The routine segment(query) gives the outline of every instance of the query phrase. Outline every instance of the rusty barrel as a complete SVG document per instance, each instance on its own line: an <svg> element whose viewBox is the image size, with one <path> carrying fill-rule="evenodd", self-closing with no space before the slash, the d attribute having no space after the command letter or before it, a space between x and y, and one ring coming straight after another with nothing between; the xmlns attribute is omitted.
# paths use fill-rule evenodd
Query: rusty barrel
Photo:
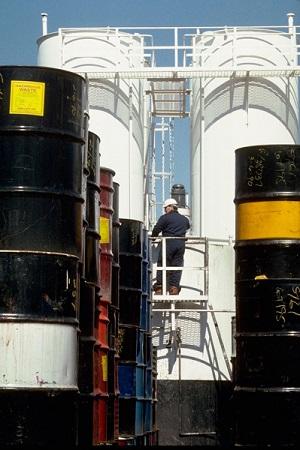
<svg viewBox="0 0 300 450"><path fill-rule="evenodd" d="M101 188L100 197L100 234L101 256L100 272L101 284L101 301L108 303L111 303L111 293L112 271L112 262L113 258L112 247L112 227L113 205L113 179L115 172L108 168L100 167L100 184Z"/></svg>
<svg viewBox="0 0 300 450"><path fill-rule="evenodd" d="M94 419L95 427L95 435L94 440L95 444L106 442L108 437L107 431L108 409L108 401L109 397L108 390L108 378L110 375L108 371L109 347L109 305L111 304L112 280L112 262L113 258L112 247L112 226L113 204L113 179L115 172L111 169L100 166L100 211L98 227L100 236L99 246L100 246L99 256L100 276L100 292L97 297L96 308L96 334L98 343L95 352L95 372L96 388L98 393Z"/></svg>

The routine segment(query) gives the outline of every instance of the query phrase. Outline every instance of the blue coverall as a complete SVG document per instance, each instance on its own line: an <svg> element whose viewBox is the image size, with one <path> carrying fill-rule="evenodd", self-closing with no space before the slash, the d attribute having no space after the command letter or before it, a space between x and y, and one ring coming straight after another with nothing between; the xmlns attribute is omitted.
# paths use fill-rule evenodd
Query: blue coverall
<svg viewBox="0 0 300 450"><path fill-rule="evenodd" d="M163 236L174 237L185 237L186 231L190 228L190 224L187 218L176 211L172 211L161 216L154 227L152 233L152 237L157 237L161 232ZM185 248L185 239L166 239L166 265L170 266L183 267ZM182 271L167 271L167 289L174 286L179 289ZM162 270L157 270L156 285L161 286L162 284ZM158 257L157 266L162 266L162 244L160 243L159 253Z"/></svg>

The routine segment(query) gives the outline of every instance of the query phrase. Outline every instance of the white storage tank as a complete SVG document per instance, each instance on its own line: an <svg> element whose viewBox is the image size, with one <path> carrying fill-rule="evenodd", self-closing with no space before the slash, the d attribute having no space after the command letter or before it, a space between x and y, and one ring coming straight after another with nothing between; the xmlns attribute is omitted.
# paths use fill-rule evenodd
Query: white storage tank
<svg viewBox="0 0 300 450"><path fill-rule="evenodd" d="M211 78L194 80L192 87L191 126L191 186L192 198L191 203L193 234L221 239L235 236L234 187L235 173L234 150L243 146L265 144L295 144L298 140L299 116L298 84L297 77L278 76L272 77L216 78ZM296 64L296 51L294 27L290 26L288 31L240 27L223 29L194 36L194 65L210 70L236 68L246 70L258 68L266 68L270 69L283 68Z"/></svg>
<svg viewBox="0 0 300 450"><path fill-rule="evenodd" d="M138 67L144 66L143 36L136 34L131 34L107 27L102 28L59 29L57 32L44 35L38 39L38 65L64 68L68 70L84 73L95 72L94 76L88 74L89 82L88 92L89 102L89 130L99 136L101 140L100 150L101 156L101 165L115 171L114 181L120 184L120 217L144 221L144 197L143 193L144 171L144 118L148 114L145 110L144 81L115 79L105 79L97 77L96 72L105 67L114 70Z"/></svg>

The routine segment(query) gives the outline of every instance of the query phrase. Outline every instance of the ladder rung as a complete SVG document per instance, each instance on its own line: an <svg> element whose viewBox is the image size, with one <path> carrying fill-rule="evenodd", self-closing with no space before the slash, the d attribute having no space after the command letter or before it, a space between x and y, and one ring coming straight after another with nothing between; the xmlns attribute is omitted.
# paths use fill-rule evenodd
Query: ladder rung
<svg viewBox="0 0 300 450"><path fill-rule="evenodd" d="M185 294L181 294L183 295L177 294L179 295L153 295L152 298L152 303L161 302L199 302L208 301L208 296L198 296L192 297L191 295Z"/></svg>

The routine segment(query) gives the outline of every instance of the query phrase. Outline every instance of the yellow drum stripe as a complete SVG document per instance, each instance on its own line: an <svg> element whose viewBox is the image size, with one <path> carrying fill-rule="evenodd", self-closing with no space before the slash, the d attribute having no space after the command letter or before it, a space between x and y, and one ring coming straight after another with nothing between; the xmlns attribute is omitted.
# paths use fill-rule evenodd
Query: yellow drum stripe
<svg viewBox="0 0 300 450"><path fill-rule="evenodd" d="M300 201L290 200L270 200L272 201L247 202L237 205L236 212L236 240L260 239L289 238L300 239Z"/></svg>

